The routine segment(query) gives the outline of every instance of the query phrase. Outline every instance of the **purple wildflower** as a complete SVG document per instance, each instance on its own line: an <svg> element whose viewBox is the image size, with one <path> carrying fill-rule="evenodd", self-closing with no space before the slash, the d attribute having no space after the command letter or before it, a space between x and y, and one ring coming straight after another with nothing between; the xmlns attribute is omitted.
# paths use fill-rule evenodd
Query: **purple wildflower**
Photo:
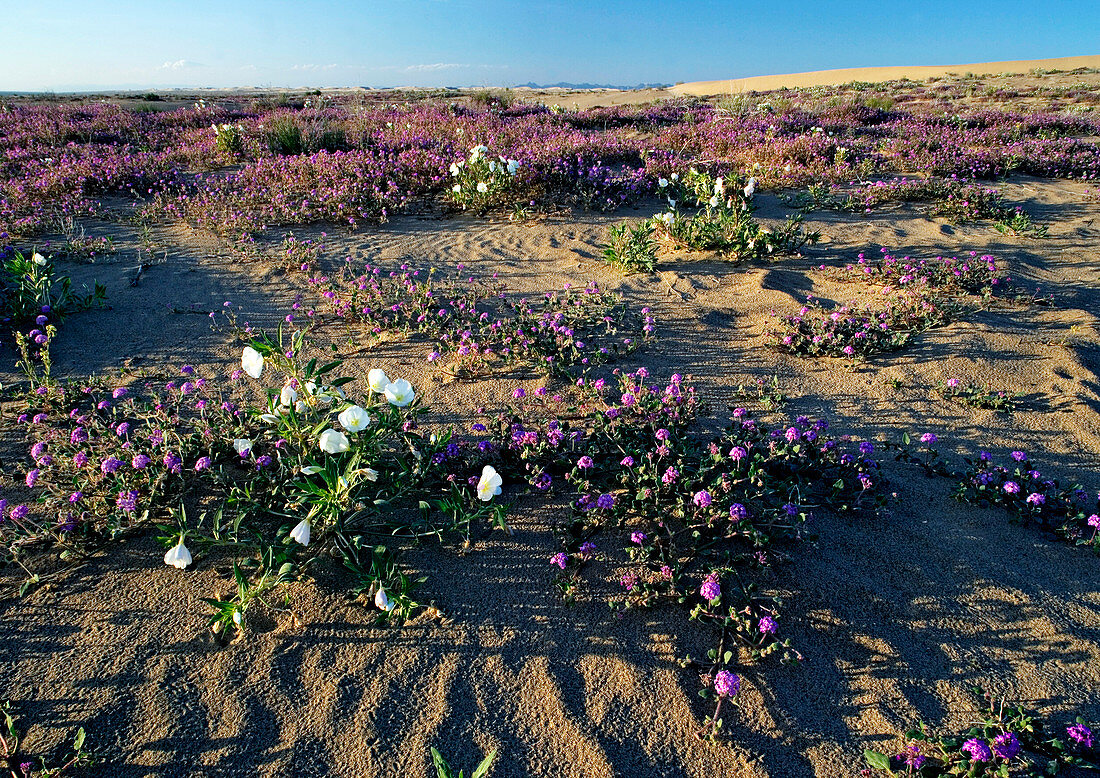
<svg viewBox="0 0 1100 778"><path fill-rule="evenodd" d="M1016 735L1011 732L1005 732L993 739L991 746L991 752L1000 759L1009 760L1015 757L1020 749L1020 744Z"/></svg>
<svg viewBox="0 0 1100 778"><path fill-rule="evenodd" d="M707 602L711 602L717 599L721 596L721 587L718 581L713 578L708 577L701 586L699 592L702 599Z"/></svg>
<svg viewBox="0 0 1100 778"><path fill-rule="evenodd" d="M988 762L992 760L993 756L991 750L984 740L976 738L971 738L965 742L961 749L962 751L970 756L972 762Z"/></svg>
<svg viewBox="0 0 1100 778"><path fill-rule="evenodd" d="M726 670L721 670L716 673L713 681L715 692L721 697L732 697L739 693L740 685L740 678L735 674Z"/></svg>

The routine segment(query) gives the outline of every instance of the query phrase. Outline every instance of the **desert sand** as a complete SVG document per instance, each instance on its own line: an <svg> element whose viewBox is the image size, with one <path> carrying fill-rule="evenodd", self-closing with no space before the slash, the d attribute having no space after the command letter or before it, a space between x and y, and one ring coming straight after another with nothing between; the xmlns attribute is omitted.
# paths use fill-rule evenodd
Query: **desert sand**
<svg viewBox="0 0 1100 778"><path fill-rule="evenodd" d="M701 81L678 84L668 89L672 94L702 96L733 94L749 91L766 91L787 88L802 88L841 84L856 81L874 83L905 79L918 80L948 76L1016 74L1025 74L1035 70L1051 70L1068 71L1080 68L1100 69L1100 54L1046 59L1007 61L938 66L898 66L850 68L710 81Z"/></svg>

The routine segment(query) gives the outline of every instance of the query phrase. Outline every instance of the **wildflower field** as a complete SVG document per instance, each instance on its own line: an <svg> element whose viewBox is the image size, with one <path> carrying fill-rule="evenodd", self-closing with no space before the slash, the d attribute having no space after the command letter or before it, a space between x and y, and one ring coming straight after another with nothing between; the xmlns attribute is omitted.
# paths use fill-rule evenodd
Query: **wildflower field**
<svg viewBox="0 0 1100 778"><path fill-rule="evenodd" d="M5 776L478 776L1082 776L1100 768L1100 75L1084 71L953 77L579 108L563 93L365 91L0 99L0 772Z"/></svg>

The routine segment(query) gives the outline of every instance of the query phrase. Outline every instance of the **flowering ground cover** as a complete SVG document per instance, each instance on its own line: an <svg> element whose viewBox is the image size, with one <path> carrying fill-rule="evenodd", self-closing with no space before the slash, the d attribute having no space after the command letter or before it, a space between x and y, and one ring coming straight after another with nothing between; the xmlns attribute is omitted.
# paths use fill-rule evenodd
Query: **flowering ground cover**
<svg viewBox="0 0 1100 778"><path fill-rule="evenodd" d="M5 105L0 203L4 331L0 335L0 594L3 766L15 775L434 775L481 764L488 775L978 775L1075 774L1095 766L1100 608L1092 592L1100 564L1100 268L1093 89L1051 95L1037 76L1031 89L1002 99L962 82L840 88L578 110L505 99L402 95L278 104L224 99L147 114L109 103ZM1046 232L1006 227L1017 207Z"/></svg>

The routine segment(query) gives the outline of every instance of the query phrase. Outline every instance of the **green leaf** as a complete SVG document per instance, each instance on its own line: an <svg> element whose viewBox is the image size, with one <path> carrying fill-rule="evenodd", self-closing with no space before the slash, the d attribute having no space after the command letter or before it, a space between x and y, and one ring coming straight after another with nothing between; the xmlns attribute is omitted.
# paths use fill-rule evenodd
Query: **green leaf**
<svg viewBox="0 0 1100 778"><path fill-rule="evenodd" d="M497 754L497 749L493 749L482 761L475 770L471 776L471 778L484 778L487 776L490 769Z"/></svg>
<svg viewBox="0 0 1100 778"><path fill-rule="evenodd" d="M430 747L433 765L436 770L438 778L453 778L453 774L450 767L446 761L435 747Z"/></svg>
<svg viewBox="0 0 1100 778"><path fill-rule="evenodd" d="M78 730L74 740L73 749L78 752L81 750L85 740L86 734L82 726Z"/></svg>
<svg viewBox="0 0 1100 778"><path fill-rule="evenodd" d="M890 759L887 755L869 749L864 751L864 757L868 764L873 768L893 772L890 763Z"/></svg>

